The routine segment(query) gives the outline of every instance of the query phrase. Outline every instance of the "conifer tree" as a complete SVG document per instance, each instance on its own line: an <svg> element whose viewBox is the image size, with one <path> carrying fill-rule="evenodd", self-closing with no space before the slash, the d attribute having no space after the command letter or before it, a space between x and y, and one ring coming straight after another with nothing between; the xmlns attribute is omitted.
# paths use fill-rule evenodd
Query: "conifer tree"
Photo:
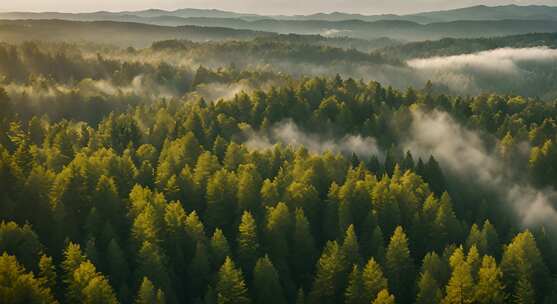
<svg viewBox="0 0 557 304"><path fill-rule="evenodd" d="M241 267L244 272L252 269L259 255L260 246L259 244L256 223L252 215L249 211L244 211L238 229L237 252Z"/></svg>
<svg viewBox="0 0 557 304"><path fill-rule="evenodd" d="M251 303L241 270L238 270L231 259L228 256L218 273L216 287L215 291L217 296L217 304L247 304Z"/></svg>
<svg viewBox="0 0 557 304"><path fill-rule="evenodd" d="M345 267L346 263L339 247L335 241L329 241L326 245L320 258L317 264L315 278L309 298L310 303L335 303L339 301L340 292L347 269Z"/></svg>
<svg viewBox="0 0 557 304"><path fill-rule="evenodd" d="M394 295L389 294L388 290L384 289L380 291L375 299L372 303L373 304L395 304L395 299Z"/></svg>
<svg viewBox="0 0 557 304"><path fill-rule="evenodd" d="M266 256L258 260L253 271L254 303L261 303L282 304L286 303L281 285L279 280L279 276L268 256Z"/></svg>
<svg viewBox="0 0 557 304"><path fill-rule="evenodd" d="M164 298L160 289L157 291L151 281L146 277L144 277L140 286L138 292L137 296L135 300L135 304L164 304ZM159 298L159 292L161 293Z"/></svg>
<svg viewBox="0 0 557 304"><path fill-rule="evenodd" d="M462 247L459 247L453 254L450 259L452 270L452 274L450 279L446 288L446 294L442 304L473 303L474 297L474 283L471 272L470 266L465 259Z"/></svg>
<svg viewBox="0 0 557 304"><path fill-rule="evenodd" d="M188 276L187 285L188 293L192 298L199 297L203 295L203 290L210 278L210 274L212 273L211 265L209 259L209 253L206 246L203 242L198 241L195 247L196 249L195 253L189 266L187 276ZM216 266L212 269L218 269L220 266Z"/></svg>
<svg viewBox="0 0 557 304"><path fill-rule="evenodd" d="M118 301L114 292L107 279L101 274L97 272L95 266L89 261L84 261L74 271L68 281L68 285L67 298L70 303L99 303L116 304Z"/></svg>
<svg viewBox="0 0 557 304"><path fill-rule="evenodd" d="M362 276L362 272L358 265L354 265L350 274L348 278L348 284L345 291L344 296L344 304L362 304L370 301L366 301L364 293L364 288Z"/></svg>
<svg viewBox="0 0 557 304"><path fill-rule="evenodd" d="M420 275L418 283L418 292L416 302L416 304L437 304L441 303L442 297L443 295L440 289L438 284L432 274L428 270Z"/></svg>
<svg viewBox="0 0 557 304"><path fill-rule="evenodd" d="M358 240L353 225L350 225L347 229L341 250L345 260L349 268L349 265L357 265L361 264L361 259L359 249Z"/></svg>
<svg viewBox="0 0 557 304"><path fill-rule="evenodd" d="M362 274L362 278L364 290L363 289L364 299L366 303L371 302L377 295L381 290L388 288L388 284L387 280L384 276L383 272L380 265L372 258L371 258L366 265L363 270Z"/></svg>
<svg viewBox="0 0 557 304"><path fill-rule="evenodd" d="M267 245L269 249L268 253L274 260L286 258L289 251L288 241L287 239L291 232L291 228L292 224L290 212L286 204L282 203L278 203L276 207L268 209L267 216L266 232L267 236Z"/></svg>
<svg viewBox="0 0 557 304"><path fill-rule="evenodd" d="M247 165L241 165L238 170L240 172L238 176L237 193L237 197L238 207L241 212L248 210L255 211L260 199L260 191L262 183L262 179L255 165L251 164Z"/></svg>
<svg viewBox="0 0 557 304"><path fill-rule="evenodd" d="M211 239L210 246L211 250L212 262L215 268L219 268L222 264L226 258L226 257L231 255L230 247L226 238L223 233L221 229L216 229Z"/></svg>
<svg viewBox="0 0 557 304"><path fill-rule="evenodd" d="M540 294L547 281L548 271L542 258L533 235L530 231L526 231L518 234L508 246L506 246L501 263L501 269L503 273L503 281L508 293L514 298L520 298L527 302L532 298L539 300ZM534 293L534 297L530 296Z"/></svg>
<svg viewBox="0 0 557 304"><path fill-rule="evenodd" d="M294 229L292 239L290 263L292 266L293 273L297 280L297 284L303 284L303 286L309 286L310 280L316 257L316 250L313 236L311 233L309 223L302 209L298 208L295 213L295 218Z"/></svg>
<svg viewBox="0 0 557 304"><path fill-rule="evenodd" d="M478 277L478 282L475 288L475 303L486 304L490 303L495 304L501 304L506 302L506 296L502 280L502 272L498 267L494 258L490 256L483 256L481 267L479 270Z"/></svg>
<svg viewBox="0 0 557 304"><path fill-rule="evenodd" d="M42 278L37 279L32 272L27 272L17 261L16 257L8 254L4 252L0 257L0 300L4 303L8 304L27 303L34 303L55 304L59 302L55 300L52 290L48 286L46 281L41 279Z"/></svg>
<svg viewBox="0 0 557 304"><path fill-rule="evenodd" d="M43 254L39 261L39 278L42 280L44 285L52 291L56 291L56 285L57 279L56 268L51 257L49 257Z"/></svg>
<svg viewBox="0 0 557 304"><path fill-rule="evenodd" d="M389 287L397 297L402 304L411 301L412 296L411 289L408 288L414 280L414 264L408 248L408 240L403 230L400 226L395 229L395 231L391 239L386 254L386 274L389 281Z"/></svg>

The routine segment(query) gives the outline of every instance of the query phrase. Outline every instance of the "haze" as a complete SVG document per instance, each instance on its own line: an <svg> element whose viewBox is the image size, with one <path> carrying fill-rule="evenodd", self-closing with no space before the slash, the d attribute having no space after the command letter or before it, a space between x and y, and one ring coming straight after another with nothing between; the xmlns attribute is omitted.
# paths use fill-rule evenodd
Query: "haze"
<svg viewBox="0 0 557 304"><path fill-rule="evenodd" d="M331 12L336 11L367 14L383 14L387 13L406 14L426 11L451 9L476 5L486 5L490 6L511 4L522 5L557 5L557 0L518 1L498 0L457 0L453 1L435 0L418 0L414 1L400 0L387 1L383 0L310 0L306 1L280 0L261 1L257 0L240 0L236 1L220 0L192 0L188 1L172 0L136 0L115 1L109 0L87 1L63 0L22 0L20 1L4 1L0 7L0 11L37 11L80 12L97 11L101 10L110 11L137 10L154 8L172 10L182 8L220 9L249 13L272 14L307 14L319 12Z"/></svg>

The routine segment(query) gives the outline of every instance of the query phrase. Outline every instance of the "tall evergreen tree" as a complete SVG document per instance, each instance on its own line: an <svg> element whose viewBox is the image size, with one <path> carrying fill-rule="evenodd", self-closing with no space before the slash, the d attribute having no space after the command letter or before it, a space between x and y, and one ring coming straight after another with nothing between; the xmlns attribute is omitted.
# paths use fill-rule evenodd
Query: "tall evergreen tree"
<svg viewBox="0 0 557 304"><path fill-rule="evenodd" d="M414 264L408 246L408 240L402 228L400 226L395 229L395 231L391 239L386 254L386 274L389 281L390 288L396 296L400 303L409 303L413 298L411 286L414 281Z"/></svg>
<svg viewBox="0 0 557 304"><path fill-rule="evenodd" d="M228 256L218 273L216 287L215 291L217 296L217 304L249 304L251 302L241 270L237 269L233 261Z"/></svg>
<svg viewBox="0 0 557 304"><path fill-rule="evenodd" d="M474 283L470 267L465 258L462 247L459 247L453 254L450 259L452 270L452 274L450 279L446 288L446 295L443 301L444 304L469 303L473 303L474 299Z"/></svg>
<svg viewBox="0 0 557 304"><path fill-rule="evenodd" d="M279 276L268 256L266 256L258 260L253 271L253 283L254 303L263 303L282 304L286 303L281 285L279 280Z"/></svg>
<svg viewBox="0 0 557 304"><path fill-rule="evenodd" d="M475 288L475 302L483 304L492 303L494 304L505 303L506 299L505 289L502 280L502 273L493 257L487 256L483 256L481 267L479 270L478 277L478 282Z"/></svg>
<svg viewBox="0 0 557 304"><path fill-rule="evenodd" d="M395 304L395 299L394 295L389 294L389 292L385 289L381 290L375 299L372 303L373 304Z"/></svg>
<svg viewBox="0 0 557 304"><path fill-rule="evenodd" d="M381 290L388 288L388 284L387 280L384 276L383 272L380 265L372 258L371 258L366 265L363 270L362 274L362 278L364 290L363 291L365 302L367 303L373 300Z"/></svg>
<svg viewBox="0 0 557 304"><path fill-rule="evenodd" d="M437 282L433 276L428 270L420 275L418 283L418 292L416 300L416 304L440 304L443 296L443 294L441 291Z"/></svg>
<svg viewBox="0 0 557 304"><path fill-rule="evenodd" d="M249 211L244 211L243 216L242 214L241 222L238 228L237 251L238 257L241 267L244 272L248 271L253 268L258 257L260 248L258 237L258 231L255 220L252 215Z"/></svg>

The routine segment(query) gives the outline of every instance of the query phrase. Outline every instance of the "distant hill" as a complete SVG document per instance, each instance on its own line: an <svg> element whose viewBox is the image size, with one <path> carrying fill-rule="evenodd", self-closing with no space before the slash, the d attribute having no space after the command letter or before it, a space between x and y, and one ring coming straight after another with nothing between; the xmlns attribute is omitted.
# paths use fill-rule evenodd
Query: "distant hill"
<svg viewBox="0 0 557 304"><path fill-rule="evenodd" d="M130 46L139 47L148 47L155 41L170 40L186 40L195 42L264 39L289 43L309 44L347 49L356 49L363 52L370 52L377 49L400 44L401 42L384 37L376 39L368 40L343 37L326 37L318 35L281 35L269 32L246 30L241 30L219 27L204 27L190 25L175 27L137 23L106 21L80 21L58 20L0 20L0 41L16 43L31 40L78 42L91 42L109 44L124 47Z"/></svg>
<svg viewBox="0 0 557 304"><path fill-rule="evenodd" d="M547 20L557 20L557 7L538 5L520 6L516 5L496 6L493 7L482 5L458 9L444 11L429 12L403 16L409 20L432 22L447 22L461 20Z"/></svg>
<svg viewBox="0 0 557 304"><path fill-rule="evenodd" d="M439 22L447 22L465 20L557 20L557 6L532 5L522 6L515 5L495 6L481 5L451 10L426 12L414 14L402 15L391 14L373 15L354 14L339 12L286 16L288 15L264 15L241 13L212 9L195 9L189 8L174 10L168 10L152 9L137 11L107 12L103 11L88 13L64 13L50 12L38 13L16 12L0 13L0 19L57 19L87 21L100 21L100 20L146 22L150 19L161 20L161 18L197 18L212 18L239 19L250 21L266 19L304 21L310 20L329 21L335 21L358 20L370 22L382 20L394 20L409 21L423 24Z"/></svg>
<svg viewBox="0 0 557 304"><path fill-rule="evenodd" d="M301 34L319 34L327 36L345 36L362 39L375 39L381 37L388 37L394 39L414 41L439 39L447 37L464 38L490 37L539 32L557 32L557 20L505 20L483 21L458 21L423 24L409 21L393 20L384 20L369 22L358 20L334 21L304 20L282 20L268 19L248 21L242 19L220 18L186 18L181 20L180 24L200 26L214 26L239 29L259 30L286 34L290 33ZM156 23L162 22L162 20L150 20Z"/></svg>
<svg viewBox="0 0 557 304"><path fill-rule="evenodd" d="M318 34L329 37L350 37L351 41L345 46L355 45L362 50L374 49L373 45L362 44L361 40L377 40L388 36L390 40L411 41L436 40L448 37L459 38L474 38L504 36L521 34L557 32L557 21L506 20L496 21L459 21L444 23L433 23L425 25L406 21L386 21L366 22L357 20L339 21L304 21L266 20L248 21L237 19L209 18L189 18L182 20L185 25L177 26L165 26L133 22L97 21L80 22L64 20L0 20L0 40L11 41L20 41L34 39L42 40L91 41L114 44L122 46L146 46L155 40L182 39L195 41L216 40L239 40L271 35L292 33L302 35L313 35Z"/></svg>
<svg viewBox="0 0 557 304"><path fill-rule="evenodd" d="M230 29L271 32L284 34L319 35L330 37L349 37L359 39L374 39L387 37L391 39L413 41L436 40L448 37L459 38L475 38L537 33L557 32L557 7L541 6L511 6L494 7L478 6L455 10L433 12L402 16L392 15L384 15L370 16L339 13L309 15L305 16L263 16L252 14L245 14L215 10L183 9L174 11L154 10L127 12L64 13L49 12L41 13L0 13L0 19L15 20L48 20L53 19L77 21L107 21L156 25L168 27L190 26L231 28ZM164 38L183 38L181 36Z"/></svg>
<svg viewBox="0 0 557 304"><path fill-rule="evenodd" d="M378 51L382 54L402 59L419 58L426 58L436 56L447 56L463 54L468 54L500 48L523 48L543 46L551 48L557 48L557 33L536 33L534 34L528 34L489 38L463 39L447 38L435 41L416 42L386 47Z"/></svg>
<svg viewBox="0 0 557 304"><path fill-rule="evenodd" d="M32 40L78 42L92 42L117 45L125 47L129 46L140 47L148 46L154 41L172 39L186 39L192 41L225 40L240 40L277 35L266 32L213 27L203 27L191 26L169 27L137 23L105 21L81 22L62 20L0 20L0 41L17 42Z"/></svg>

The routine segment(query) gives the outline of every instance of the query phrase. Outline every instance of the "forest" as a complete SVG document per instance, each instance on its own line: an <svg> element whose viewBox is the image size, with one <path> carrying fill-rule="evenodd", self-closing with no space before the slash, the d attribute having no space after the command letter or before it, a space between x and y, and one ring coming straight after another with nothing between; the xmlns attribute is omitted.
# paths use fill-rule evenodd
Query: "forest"
<svg viewBox="0 0 557 304"><path fill-rule="evenodd" d="M436 41L404 43L387 38L377 40L243 31L222 28L192 29L193 35L154 32L125 47L100 41L82 41L1 39L0 46L0 303L269 304L368 304L557 303L557 106L555 33L474 39L449 38ZM100 26L92 22L81 27Z"/></svg>

